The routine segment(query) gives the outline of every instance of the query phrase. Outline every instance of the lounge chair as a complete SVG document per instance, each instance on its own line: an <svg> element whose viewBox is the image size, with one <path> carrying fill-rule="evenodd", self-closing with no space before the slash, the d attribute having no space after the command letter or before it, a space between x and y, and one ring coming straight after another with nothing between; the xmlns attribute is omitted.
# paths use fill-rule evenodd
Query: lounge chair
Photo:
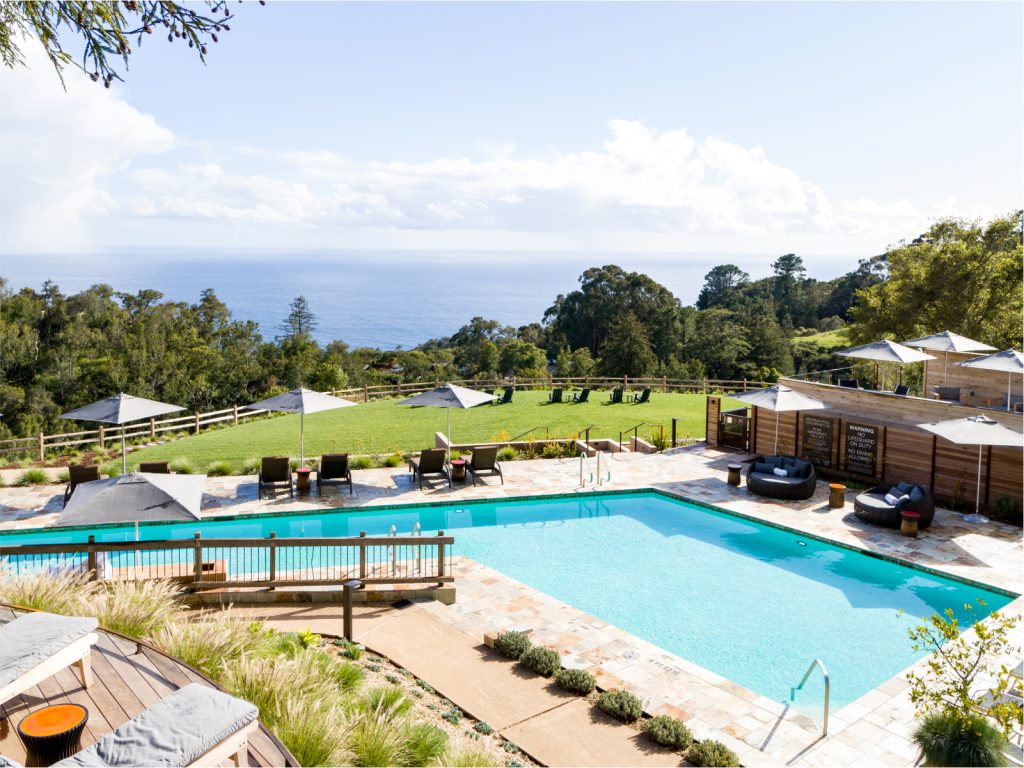
<svg viewBox="0 0 1024 768"><path fill-rule="evenodd" d="M503 392L496 400L492 401L492 405L497 405L511 403L514 391L514 386L509 386L504 388Z"/></svg>
<svg viewBox="0 0 1024 768"><path fill-rule="evenodd" d="M563 390L560 388L556 388L552 390L549 396L549 403L561 403L562 401Z"/></svg>
<svg viewBox="0 0 1024 768"><path fill-rule="evenodd" d="M651 392L651 388L646 388L638 395L633 393L630 397L630 400L635 404L641 404L649 402Z"/></svg>
<svg viewBox="0 0 1024 768"><path fill-rule="evenodd" d="M613 389L611 393L609 402L612 404L622 403L623 401L624 391L622 387Z"/></svg>
<svg viewBox="0 0 1024 768"><path fill-rule="evenodd" d="M935 510L934 500L925 487L901 481L894 484L890 482L879 485L855 497L854 506L855 515L860 519L873 524L891 528L900 528L902 520L901 515L903 511L913 511L919 514L918 528L924 530L932 524ZM908 496L907 500L894 505L890 504L885 498L894 488L898 494Z"/></svg>
<svg viewBox="0 0 1024 768"><path fill-rule="evenodd" d="M61 768L71 768L75 766L214 766L229 758L236 767L247 763L248 737L259 728L257 706L206 685L191 683L173 692L85 749L55 764Z"/></svg>
<svg viewBox="0 0 1024 768"><path fill-rule="evenodd" d="M466 468L468 472L472 475L473 484L475 487L478 474L488 476L498 476L501 480L503 486L503 474L497 459L498 446L476 447L472 453L471 458Z"/></svg>
<svg viewBox="0 0 1024 768"><path fill-rule="evenodd" d="M139 467L139 472L149 473L170 474L169 462L164 461L162 462L140 462Z"/></svg>
<svg viewBox="0 0 1024 768"><path fill-rule="evenodd" d="M936 399L946 402L953 402L957 403L961 401L961 392L960 387L938 386L934 390L934 395Z"/></svg>
<svg viewBox="0 0 1024 768"><path fill-rule="evenodd" d="M64 507L70 499L77 486L84 483L99 480L101 476L99 467L94 465L71 465L68 467L69 473L69 482L66 487L64 495L63 503Z"/></svg>
<svg viewBox="0 0 1024 768"><path fill-rule="evenodd" d="M572 398L575 403L587 403L591 389L589 388L584 388Z"/></svg>
<svg viewBox="0 0 1024 768"><path fill-rule="evenodd" d="M30 689L68 667L77 666L84 689L92 684L90 656L92 646L98 642L97 619L90 617L67 617L44 612L34 612L22 615L0 627L0 705Z"/></svg>
<svg viewBox="0 0 1024 768"><path fill-rule="evenodd" d="M753 493L770 498L789 500L804 500L813 496L816 486L816 473L812 464L797 458L780 456L758 457L749 464L747 472L747 487ZM776 474L775 469L786 471L785 475Z"/></svg>
<svg viewBox="0 0 1024 768"><path fill-rule="evenodd" d="M287 484L290 497L294 497L294 485L289 458L285 456L279 457L263 457L261 461L261 467L258 473L258 499L264 499L264 489L273 489L282 484Z"/></svg>
<svg viewBox="0 0 1024 768"><path fill-rule="evenodd" d="M855 379L839 379L838 386L848 388L860 389L859 380Z"/></svg>
<svg viewBox="0 0 1024 768"><path fill-rule="evenodd" d="M330 484L335 483L343 485L347 483L351 496L353 492L352 474L349 468L349 454L328 454L322 455L319 466L315 473L316 478L317 496L321 495L324 483Z"/></svg>
<svg viewBox="0 0 1024 768"><path fill-rule="evenodd" d="M428 476L441 476L447 479L450 489L452 485L450 473L446 465L446 449L424 449L418 457L414 457L409 460L409 467L413 482L418 482L422 491L424 478Z"/></svg>
<svg viewBox="0 0 1024 768"><path fill-rule="evenodd" d="M909 386L901 384L894 389L894 394L898 396L907 396L909 392Z"/></svg>

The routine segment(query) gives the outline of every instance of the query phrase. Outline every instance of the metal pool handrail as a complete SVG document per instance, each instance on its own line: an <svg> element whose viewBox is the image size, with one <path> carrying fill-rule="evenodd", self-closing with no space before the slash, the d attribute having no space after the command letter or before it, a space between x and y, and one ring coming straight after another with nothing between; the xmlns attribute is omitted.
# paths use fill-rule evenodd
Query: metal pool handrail
<svg viewBox="0 0 1024 768"><path fill-rule="evenodd" d="M816 667L820 668L823 675L825 683L824 704L824 720L822 736L827 738L828 730L830 687L830 679L828 669L820 659L815 658L810 665L798 686L791 688L791 701L795 700L796 692L802 689L805 684Z"/></svg>

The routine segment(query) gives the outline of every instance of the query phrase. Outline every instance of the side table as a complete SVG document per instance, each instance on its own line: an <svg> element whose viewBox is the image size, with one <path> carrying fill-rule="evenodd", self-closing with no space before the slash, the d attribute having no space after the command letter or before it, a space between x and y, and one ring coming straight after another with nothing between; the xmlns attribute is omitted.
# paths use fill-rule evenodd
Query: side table
<svg viewBox="0 0 1024 768"><path fill-rule="evenodd" d="M80 738L88 719L89 713L85 707L77 704L59 704L45 707L35 711L23 718L18 725L18 732L27 750L27 764L37 766L49 766L74 754L80 749Z"/></svg>

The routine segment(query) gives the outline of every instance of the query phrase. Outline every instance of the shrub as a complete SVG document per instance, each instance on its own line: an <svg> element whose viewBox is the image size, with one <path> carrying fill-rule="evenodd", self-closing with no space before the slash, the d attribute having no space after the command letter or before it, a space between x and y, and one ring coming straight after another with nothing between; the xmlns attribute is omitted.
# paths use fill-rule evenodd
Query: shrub
<svg viewBox="0 0 1024 768"><path fill-rule="evenodd" d="M168 580L146 580L134 582L113 582L98 592L93 604L97 618L103 627L136 638L148 638L162 629L178 610L178 587Z"/></svg>
<svg viewBox="0 0 1024 768"><path fill-rule="evenodd" d="M557 651L541 646L534 646L523 653L519 659L520 663L542 676L549 677L559 670L561 665L560 656Z"/></svg>
<svg viewBox="0 0 1024 768"><path fill-rule="evenodd" d="M43 469L33 468L24 471L20 474L15 482L16 486L25 486L45 484L49 481L47 476Z"/></svg>
<svg viewBox="0 0 1024 768"><path fill-rule="evenodd" d="M611 690L602 694L598 701L598 707L607 714L624 722L634 722L642 716L643 712L642 704L639 698L631 693L621 690Z"/></svg>
<svg viewBox="0 0 1024 768"><path fill-rule="evenodd" d="M361 470L369 469L374 467L374 461L372 457L368 456L359 456L351 460L350 464L352 469Z"/></svg>
<svg viewBox="0 0 1024 768"><path fill-rule="evenodd" d="M486 722L481 721L476 723L475 723L473 727L475 731L483 735L489 735L493 733L494 729Z"/></svg>
<svg viewBox="0 0 1024 768"><path fill-rule="evenodd" d="M922 721L913 734L913 740L918 747L925 766L992 766L1008 764L1005 751L1008 743L1004 735L985 718L980 716L966 718L952 711L929 715Z"/></svg>
<svg viewBox="0 0 1024 768"><path fill-rule="evenodd" d="M488 752L481 749L464 748L457 750L447 750L435 764L452 768L495 768L498 764Z"/></svg>
<svg viewBox="0 0 1024 768"><path fill-rule="evenodd" d="M64 615L89 615L90 604L98 589L98 584L89 581L89 575L68 570L51 572L37 571L17 576L13 576L0 570L0 601L20 607L41 610Z"/></svg>
<svg viewBox="0 0 1024 768"><path fill-rule="evenodd" d="M416 683L424 692L430 693L436 693L436 689L431 686L430 684L423 680L417 678Z"/></svg>
<svg viewBox="0 0 1024 768"><path fill-rule="evenodd" d="M563 689L571 693L582 695L587 695L595 690L596 686L596 681L594 677L590 672L580 669L561 669L556 673L555 678L556 683Z"/></svg>
<svg viewBox="0 0 1024 768"><path fill-rule="evenodd" d="M403 456L399 453L395 453L385 457L382 461L382 465L386 467L392 468L401 466L403 462Z"/></svg>
<svg viewBox="0 0 1024 768"><path fill-rule="evenodd" d="M273 725L274 730L280 740L302 766L326 766L351 764L345 746L348 734L342 714L337 706L326 702L313 700L308 696L295 692L285 693L281 708L282 715Z"/></svg>
<svg viewBox="0 0 1024 768"><path fill-rule="evenodd" d="M225 665L234 665L242 656L264 648L267 642L267 634L255 630L226 612L209 620L169 622L151 638L153 643L160 650L185 662L215 679L221 678Z"/></svg>
<svg viewBox="0 0 1024 768"><path fill-rule="evenodd" d="M515 449L509 446L507 446L500 449L497 453L497 459L502 462L515 460L518 454Z"/></svg>
<svg viewBox="0 0 1024 768"><path fill-rule="evenodd" d="M1008 523L1016 525L1019 527L1024 523L1024 517L1020 501L1012 498L1007 495L1001 495L995 502L991 510L992 516L996 519Z"/></svg>
<svg viewBox="0 0 1024 768"><path fill-rule="evenodd" d="M646 736L657 744L679 750L685 750L692 744L693 740L691 732L681 721L666 715L660 715L643 722L642 731Z"/></svg>
<svg viewBox="0 0 1024 768"><path fill-rule="evenodd" d="M740 766L739 760L736 754L720 742L712 740L708 740L693 744L686 752L687 760L697 766L703 766L729 768Z"/></svg>
<svg viewBox="0 0 1024 768"><path fill-rule="evenodd" d="M561 455L561 451L560 444L556 442L551 442L549 443L545 443L541 451L541 457L550 459L553 458L559 458Z"/></svg>
<svg viewBox="0 0 1024 768"><path fill-rule="evenodd" d="M211 477L228 476L232 475L234 472L234 465L228 461L215 461L207 465L206 470L206 474Z"/></svg>
<svg viewBox="0 0 1024 768"><path fill-rule="evenodd" d="M526 633L515 631L502 632L497 636L494 642L494 649L501 654L506 657L517 661L522 655L532 647L532 643Z"/></svg>
<svg viewBox="0 0 1024 768"><path fill-rule="evenodd" d="M242 464L241 475L257 475L261 467L261 459L258 457L249 457L244 460Z"/></svg>
<svg viewBox="0 0 1024 768"><path fill-rule="evenodd" d="M186 457L178 457L171 461L170 466L171 471L178 474L194 474L195 470L194 466Z"/></svg>
<svg viewBox="0 0 1024 768"><path fill-rule="evenodd" d="M121 475L122 465L120 461L110 461L100 465L100 472L102 476L111 477L115 477Z"/></svg>
<svg viewBox="0 0 1024 768"><path fill-rule="evenodd" d="M339 652L344 656L352 660L358 660L362 657L363 647L344 638L339 638L333 642L339 648Z"/></svg>
<svg viewBox="0 0 1024 768"><path fill-rule="evenodd" d="M65 484L70 482L70 471L66 468L62 468L58 473L57 479L59 483L63 483Z"/></svg>
<svg viewBox="0 0 1024 768"><path fill-rule="evenodd" d="M461 719L461 712L456 709L450 709L442 715L442 718L453 725L458 726Z"/></svg>
<svg viewBox="0 0 1024 768"><path fill-rule="evenodd" d="M432 724L423 722L409 724L404 730L404 735L408 751L407 766L425 766L442 757L448 746L448 735L440 728Z"/></svg>
<svg viewBox="0 0 1024 768"><path fill-rule="evenodd" d="M390 683L394 685L400 685L402 680L399 676L392 674L385 675L385 680Z"/></svg>

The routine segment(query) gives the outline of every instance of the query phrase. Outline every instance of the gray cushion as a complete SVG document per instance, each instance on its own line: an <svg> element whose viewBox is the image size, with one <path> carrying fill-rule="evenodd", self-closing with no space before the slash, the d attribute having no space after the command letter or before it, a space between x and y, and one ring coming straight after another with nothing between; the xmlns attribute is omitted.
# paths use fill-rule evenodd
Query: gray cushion
<svg viewBox="0 0 1024 768"><path fill-rule="evenodd" d="M869 493L864 493L857 496L857 503L865 507L883 510L890 510L895 508L886 502L883 494Z"/></svg>
<svg viewBox="0 0 1024 768"><path fill-rule="evenodd" d="M770 457L765 457L763 461L773 468L779 467L780 469L783 465L783 457L775 456Z"/></svg>
<svg viewBox="0 0 1024 768"><path fill-rule="evenodd" d="M771 474L772 467L768 463L761 461L755 461L751 472L766 474Z"/></svg>
<svg viewBox="0 0 1024 768"><path fill-rule="evenodd" d="M257 718L259 710L252 704L206 686L193 683L176 691L86 749L55 765L63 767L71 766L186 766L196 761L218 744Z"/></svg>
<svg viewBox="0 0 1024 768"><path fill-rule="evenodd" d="M910 492L909 495L911 502L915 502L919 501L924 498L924 493L922 489L918 486L914 486Z"/></svg>
<svg viewBox="0 0 1024 768"><path fill-rule="evenodd" d="M901 495L905 494L909 494L911 490L915 487L913 484L903 481L899 481L896 486L899 490Z"/></svg>
<svg viewBox="0 0 1024 768"><path fill-rule="evenodd" d="M15 761L0 754L0 768L23 768L21 764Z"/></svg>
<svg viewBox="0 0 1024 768"><path fill-rule="evenodd" d="M72 643L95 631L98 625L97 619L92 617L66 617L43 612L25 614L0 627L0 686L4 686L14 681Z"/></svg>

